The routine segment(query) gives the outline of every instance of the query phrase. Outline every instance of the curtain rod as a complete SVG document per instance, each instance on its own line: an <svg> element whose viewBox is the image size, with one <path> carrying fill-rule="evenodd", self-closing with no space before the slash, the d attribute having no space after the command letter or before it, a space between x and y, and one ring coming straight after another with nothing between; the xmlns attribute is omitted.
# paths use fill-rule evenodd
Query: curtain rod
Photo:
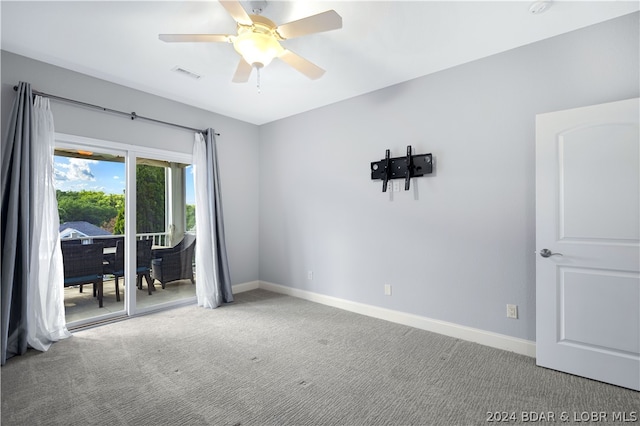
<svg viewBox="0 0 640 426"><path fill-rule="evenodd" d="M37 95L49 98L55 100L69 103L81 106L86 108L97 109L102 111L125 116L130 117L131 120L140 119L152 122L166 125L201 133L206 134L206 130L202 130L177 124L138 115L134 112L129 113L95 105L79 101L45 93L40 91L32 90L32 95ZM14 91L19 90L17 85L13 87ZM216 136L220 136L220 133L215 133Z"/></svg>

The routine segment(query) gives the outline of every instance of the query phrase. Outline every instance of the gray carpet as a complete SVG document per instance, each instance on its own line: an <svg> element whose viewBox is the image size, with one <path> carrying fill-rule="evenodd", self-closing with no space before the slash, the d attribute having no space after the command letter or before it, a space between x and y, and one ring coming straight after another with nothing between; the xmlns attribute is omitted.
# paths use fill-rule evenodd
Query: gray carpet
<svg viewBox="0 0 640 426"><path fill-rule="evenodd" d="M640 410L640 393L538 367L531 358L261 290L237 294L235 303L210 311L192 305L78 332L71 338L57 343L46 353L31 351L25 356L12 358L2 370L2 425L441 425L476 425L492 423L488 412L514 413L516 424L527 420L525 413L553 413L557 422L565 412L571 422L589 412L604 413L608 424L614 424L614 412L633 420Z"/></svg>

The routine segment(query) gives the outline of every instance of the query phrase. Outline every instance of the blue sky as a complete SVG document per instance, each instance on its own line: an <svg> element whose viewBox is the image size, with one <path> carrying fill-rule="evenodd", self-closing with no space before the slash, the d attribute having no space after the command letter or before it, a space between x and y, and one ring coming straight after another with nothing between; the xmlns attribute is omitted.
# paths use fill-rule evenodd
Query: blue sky
<svg viewBox="0 0 640 426"><path fill-rule="evenodd" d="M102 191L109 194L123 194L125 187L125 164L121 163L68 157L54 156L54 177L56 189L64 191L79 191L83 190L96 191ZM187 204L195 204L195 197L193 185L193 167L189 166L186 170L187 186L186 194Z"/></svg>

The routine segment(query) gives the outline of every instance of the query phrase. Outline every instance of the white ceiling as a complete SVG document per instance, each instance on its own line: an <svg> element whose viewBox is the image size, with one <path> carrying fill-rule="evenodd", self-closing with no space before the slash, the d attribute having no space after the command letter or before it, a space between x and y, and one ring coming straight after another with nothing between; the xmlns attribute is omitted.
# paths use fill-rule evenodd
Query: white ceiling
<svg viewBox="0 0 640 426"><path fill-rule="evenodd" d="M546 13L534 15L529 12L530 1L467 2L453 1L270 1L262 14L279 25L333 8L343 17L343 29L283 41L282 45L327 70L322 78L312 81L277 59L261 72L261 93L257 92L255 70L247 84L231 83L239 58L232 45L224 43L165 43L157 39L159 33L220 33L235 34L235 22L217 1L89 1L59 2L5 1L1 2L2 49L255 124L262 124L362 94L639 10L639 1L554 1ZM196 80L171 70L178 65L203 77ZM245 9L250 10L249 2L243 2Z"/></svg>

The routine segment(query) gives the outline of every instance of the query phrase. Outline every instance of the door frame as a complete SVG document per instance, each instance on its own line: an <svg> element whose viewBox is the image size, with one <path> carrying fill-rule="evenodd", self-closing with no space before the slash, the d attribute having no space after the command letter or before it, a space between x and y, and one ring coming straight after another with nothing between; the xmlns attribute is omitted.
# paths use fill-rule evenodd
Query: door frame
<svg viewBox="0 0 640 426"><path fill-rule="evenodd" d="M148 158L171 162L178 162L193 164L193 153L186 153L123 143L56 132L54 138L56 147L74 149L83 149L90 148L96 151L121 155L125 157L125 172L126 188L134 188L125 192L125 230L126 252L131 255L125 257L125 275L127 282L135 282L136 224L136 158ZM72 328L78 328L90 324L122 318L123 316L132 317L179 306L192 304L196 302L195 296L142 308L137 307L134 301L136 286L128 284L125 288L124 309L116 312L97 315L85 320L75 321L68 324Z"/></svg>
<svg viewBox="0 0 640 426"><path fill-rule="evenodd" d="M538 365L602 381L610 380L617 385L634 388L640 386L640 373L636 383L633 376L639 366L640 355L602 346L585 347L584 352L578 353L583 345L567 340L560 346L564 331L560 302L565 296L558 284L561 274L574 269L597 274L598 270L621 271L635 279L638 275L638 265L632 263L640 259L637 241L614 240L598 242L598 246L608 246L607 250L595 256L592 247L593 242L562 238L562 230L558 215L561 211L559 195L561 179L559 163L562 155L555 140L552 147L549 137L556 132L598 127L598 124L637 123L638 98L624 100L540 114L536 118L536 305L536 361ZM562 120L571 120L563 130L562 126L541 128L540 120L554 119L554 113ZM569 256L554 256L542 259L539 251L546 248L554 252L572 251ZM608 368L606 374L595 372L603 365L610 365L616 357L620 362L615 363L616 369ZM586 113L592 116L584 119L579 115ZM549 288L549 280L553 280L553 288ZM597 119L603 113L607 118ZM554 294L553 305L549 299ZM546 137L547 144L540 143ZM547 193L553 187L553 194ZM583 126L577 123L584 121ZM542 223L549 224L542 227Z"/></svg>

